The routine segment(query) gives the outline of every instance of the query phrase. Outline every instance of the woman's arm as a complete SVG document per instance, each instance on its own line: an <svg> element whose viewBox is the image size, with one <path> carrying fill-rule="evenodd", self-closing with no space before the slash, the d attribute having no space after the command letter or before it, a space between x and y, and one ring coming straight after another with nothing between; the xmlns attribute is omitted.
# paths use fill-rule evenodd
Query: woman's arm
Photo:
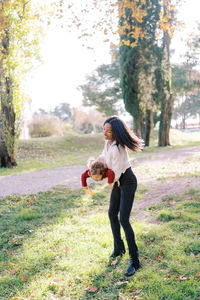
<svg viewBox="0 0 200 300"><path fill-rule="evenodd" d="M122 171L121 173L121 169L122 157L120 151L116 145L115 144L112 148L112 150L110 158L110 163L109 168L112 169L115 175L115 181L116 181L120 178Z"/></svg>

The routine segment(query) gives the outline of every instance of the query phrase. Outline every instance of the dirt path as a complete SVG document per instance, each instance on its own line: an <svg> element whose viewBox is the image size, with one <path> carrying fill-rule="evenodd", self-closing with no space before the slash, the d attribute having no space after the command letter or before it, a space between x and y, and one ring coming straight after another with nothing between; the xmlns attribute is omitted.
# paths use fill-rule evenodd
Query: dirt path
<svg viewBox="0 0 200 300"><path fill-rule="evenodd" d="M150 185L151 190L145 194L143 198L138 201L137 200L134 204L133 214L135 218L139 220L144 220L149 217L149 213L148 215L145 210L146 208L155 204L161 201L165 198L170 195L179 195L184 194L184 192L190 189L200 189L200 178L198 177L180 177L178 178L168 179L161 182L149 182L149 187Z"/></svg>
<svg viewBox="0 0 200 300"><path fill-rule="evenodd" d="M49 190L56 186L56 185L63 184L72 189L81 188L80 175L86 167L82 165L78 165L76 166L69 166L47 170L38 171L15 175L0 176L0 197L5 197L14 194L35 194L41 191ZM134 204L134 214L139 218L145 218L145 208L158 202L168 195L181 194L185 191L191 188L200 189L200 177L193 177L189 178L181 177L169 179L162 181L158 181L146 174L141 176L137 174L138 182L150 187L150 191L145 194L144 198ZM181 161L183 160L192 153L200 153L200 146L199 146L168 150L158 153L142 154L134 159L133 165L136 167L144 165L151 160L152 164L159 161L169 161L177 160Z"/></svg>

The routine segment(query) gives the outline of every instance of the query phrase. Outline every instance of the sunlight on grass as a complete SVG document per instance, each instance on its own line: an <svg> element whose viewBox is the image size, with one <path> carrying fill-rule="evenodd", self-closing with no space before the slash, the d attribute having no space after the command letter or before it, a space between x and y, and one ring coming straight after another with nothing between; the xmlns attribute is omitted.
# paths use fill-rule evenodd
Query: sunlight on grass
<svg viewBox="0 0 200 300"><path fill-rule="evenodd" d="M104 144L103 134L95 134L97 135L87 134L84 135L76 134L62 137L58 137L36 138L28 140L20 140L17 157L18 166L11 169L1 169L0 174L3 175L15 174L25 172L60 167L68 165L76 165L80 164L83 165L87 162L88 156L96 157L101 154ZM134 158L142 155L146 153L152 153L152 158L157 152L161 152L179 147L183 147L195 145L200 145L200 132L189 133L185 133L171 128L170 135L171 146L165 147L157 147L158 140L157 142L158 131L152 130L150 147L146 147L141 153L134 153L130 152L130 158Z"/></svg>
<svg viewBox="0 0 200 300"><path fill-rule="evenodd" d="M153 156L152 156L146 160L145 164L137 166L134 169L136 174L145 175L149 175L155 179L161 179L177 177L187 177L196 176L196 177L200 176L200 152L194 152L196 153L192 153L188 156L184 157L184 156L178 159L176 156L172 157L170 155L168 160L163 160L161 155L159 159L159 157L156 157L156 161L155 161ZM133 165L134 167L134 162Z"/></svg>
<svg viewBox="0 0 200 300"><path fill-rule="evenodd" d="M200 274L199 265L200 246L199 239L200 233L199 229L200 191L190 190L183 195L175 196L169 196L161 202L149 208L148 214L156 220L153 224L131 219L140 253L142 268L132 278L127 278L123 275L128 263L128 252L116 263L112 265L108 258L113 248L112 236L107 212L108 210L109 188L105 185L91 184L94 195L91 199L82 189L73 191L63 186L59 186L51 191L35 195L13 196L1 199L0 206L1 234L0 244L1 250L1 266L0 293L4 299L112 299L118 299L122 297L126 299L132 299L136 296L140 299L198 299ZM139 201L146 187L142 187L137 193L137 201Z"/></svg>

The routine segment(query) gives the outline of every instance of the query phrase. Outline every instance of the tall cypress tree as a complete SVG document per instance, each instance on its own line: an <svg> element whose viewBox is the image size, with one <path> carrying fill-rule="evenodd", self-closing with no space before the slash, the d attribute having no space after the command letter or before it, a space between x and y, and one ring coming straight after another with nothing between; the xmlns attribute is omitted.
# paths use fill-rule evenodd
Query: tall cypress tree
<svg viewBox="0 0 200 300"><path fill-rule="evenodd" d="M156 26L159 19L160 6L158 0L154 0L152 1L149 0L145 1L137 1L136 5L143 8L146 13L143 17L142 22L139 22L137 17L135 17L135 11L130 8L126 8L125 15L120 18L120 26L124 26L127 24L126 28L122 33L120 37L122 42L120 49L121 83L123 97L126 109L133 117L134 121L134 128L138 136L144 136L144 114L146 109L146 105L144 105L143 95L141 92L141 73L147 76L152 72L152 68L155 64L155 48L157 49L155 34L156 32ZM140 35L138 39L135 36L131 34L134 29L140 27ZM151 98L145 101L153 101L153 87L152 91L148 91ZM145 81L145 76L143 76L143 81Z"/></svg>

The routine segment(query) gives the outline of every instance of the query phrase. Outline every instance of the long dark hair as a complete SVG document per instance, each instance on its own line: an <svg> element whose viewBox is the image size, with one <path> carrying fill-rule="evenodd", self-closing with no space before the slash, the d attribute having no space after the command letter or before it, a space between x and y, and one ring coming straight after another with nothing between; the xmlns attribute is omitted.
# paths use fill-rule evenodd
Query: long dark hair
<svg viewBox="0 0 200 300"><path fill-rule="evenodd" d="M137 137L131 130L119 117L115 116L112 116L105 120L104 125L107 123L111 124L113 136L115 140L117 145L121 145L122 147L126 147L125 146L129 149L136 152L141 151L143 148L143 144L144 144L143 140Z"/></svg>

